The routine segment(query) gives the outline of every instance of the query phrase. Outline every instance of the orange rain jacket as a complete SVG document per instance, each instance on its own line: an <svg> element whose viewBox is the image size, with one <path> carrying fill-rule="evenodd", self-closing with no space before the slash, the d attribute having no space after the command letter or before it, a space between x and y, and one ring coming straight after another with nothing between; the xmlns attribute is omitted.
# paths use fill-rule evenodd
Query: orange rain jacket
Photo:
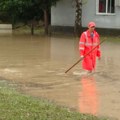
<svg viewBox="0 0 120 120"><path fill-rule="evenodd" d="M87 31L83 32L80 38L79 44L79 48L80 56L84 56L83 57L90 51L95 47L96 47L94 50L83 59L82 64L83 69L87 70L91 70L95 69L96 61L96 56L100 58L101 56L100 45L98 45L100 42L99 35L96 31L92 32L94 33L92 38L88 29Z"/></svg>

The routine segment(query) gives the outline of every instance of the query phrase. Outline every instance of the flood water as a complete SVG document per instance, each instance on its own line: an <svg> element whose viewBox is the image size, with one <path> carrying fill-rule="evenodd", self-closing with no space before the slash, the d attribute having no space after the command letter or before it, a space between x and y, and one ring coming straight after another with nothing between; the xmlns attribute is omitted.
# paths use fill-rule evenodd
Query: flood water
<svg viewBox="0 0 120 120"><path fill-rule="evenodd" d="M37 97L47 99L53 101L58 104L61 105L72 108L80 112L93 114L99 116L107 116L107 117L120 119L120 70L120 38L116 38L115 42L109 40L109 38L101 45L102 57L100 61L97 61L97 65L96 72L89 76L84 76L77 74L73 74L74 72L78 73L82 73L81 63L78 64L72 69L67 73L64 72L71 67L79 59L78 44L79 39L74 37L58 36L48 37L36 35L35 36L25 35L13 35L11 36L0 36L0 76L1 80L9 80L14 84L18 84L18 88L24 93Z"/></svg>

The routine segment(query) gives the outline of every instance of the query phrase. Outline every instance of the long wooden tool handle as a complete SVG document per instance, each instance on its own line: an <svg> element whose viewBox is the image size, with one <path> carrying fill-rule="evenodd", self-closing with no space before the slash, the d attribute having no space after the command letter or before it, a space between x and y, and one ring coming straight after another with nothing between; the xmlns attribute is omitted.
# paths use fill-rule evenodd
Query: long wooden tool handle
<svg viewBox="0 0 120 120"><path fill-rule="evenodd" d="M91 50L85 55L83 56L85 57L81 58L74 64L67 70L64 72L66 73L70 70L81 61L89 54L96 48L106 40L101 41L96 47L95 47Z"/></svg>

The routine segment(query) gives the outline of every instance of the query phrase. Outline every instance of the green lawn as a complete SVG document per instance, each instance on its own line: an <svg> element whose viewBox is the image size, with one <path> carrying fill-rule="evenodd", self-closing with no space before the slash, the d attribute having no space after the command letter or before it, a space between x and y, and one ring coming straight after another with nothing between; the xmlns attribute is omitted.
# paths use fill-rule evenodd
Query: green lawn
<svg viewBox="0 0 120 120"><path fill-rule="evenodd" d="M106 119L101 118L101 119L90 115L86 115L82 114L72 111L71 111L67 108L62 107L58 106L53 103L49 102L50 101L35 98L25 95L22 94L16 91L14 87L11 88L6 82L0 82L0 120L108 120Z"/></svg>

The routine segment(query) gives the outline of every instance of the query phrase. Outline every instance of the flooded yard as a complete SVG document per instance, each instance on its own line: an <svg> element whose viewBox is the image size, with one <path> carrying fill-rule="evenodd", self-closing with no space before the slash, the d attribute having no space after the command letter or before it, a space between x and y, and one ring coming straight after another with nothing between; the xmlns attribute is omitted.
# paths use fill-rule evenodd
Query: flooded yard
<svg viewBox="0 0 120 120"><path fill-rule="evenodd" d="M58 36L48 37L36 35L35 36L25 35L13 35L11 36L0 36L0 80L9 80L14 84L18 84L18 89L24 93L31 95L36 97L43 98L53 101L60 105L66 106L81 112L84 113L88 113L100 116L106 116L111 118L115 118L120 120L120 72L120 38L114 38L113 41L108 38L103 38L107 40L101 45L102 57L100 61L97 61L97 66L96 71L94 74L87 76L77 75L72 72L77 72L82 73L81 62L77 65L67 73L64 72L73 65L79 59L78 44L79 38Z"/></svg>

